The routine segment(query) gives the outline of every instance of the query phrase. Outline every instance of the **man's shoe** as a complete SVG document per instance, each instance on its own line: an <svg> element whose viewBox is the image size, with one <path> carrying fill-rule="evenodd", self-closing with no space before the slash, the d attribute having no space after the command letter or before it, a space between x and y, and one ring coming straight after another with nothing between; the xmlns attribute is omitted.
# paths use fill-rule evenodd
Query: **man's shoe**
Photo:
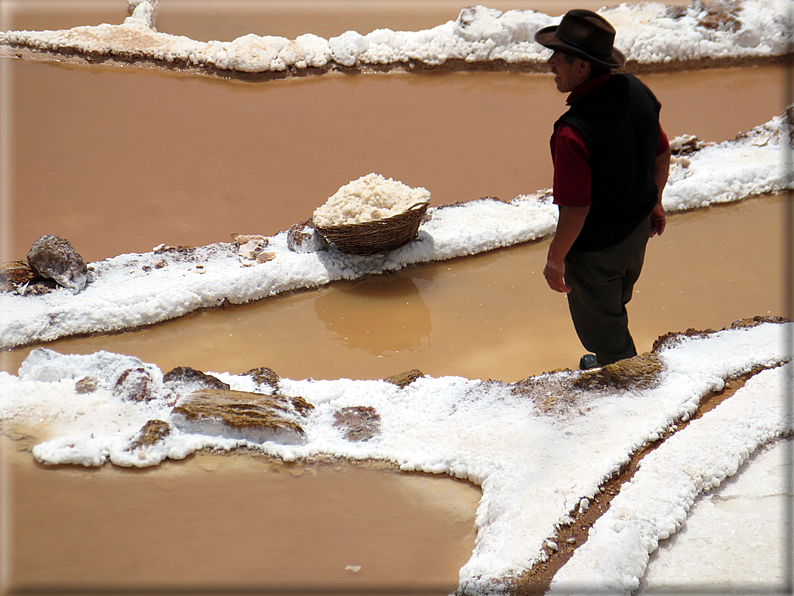
<svg viewBox="0 0 794 596"><path fill-rule="evenodd" d="M581 357L579 364L579 370L587 370L599 367L596 356L593 354L586 354Z"/></svg>

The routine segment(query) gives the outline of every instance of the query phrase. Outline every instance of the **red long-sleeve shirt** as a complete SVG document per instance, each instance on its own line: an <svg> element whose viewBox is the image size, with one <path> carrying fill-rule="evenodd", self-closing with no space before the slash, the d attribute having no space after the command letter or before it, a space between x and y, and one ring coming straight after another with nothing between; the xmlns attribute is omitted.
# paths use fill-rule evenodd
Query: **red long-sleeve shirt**
<svg viewBox="0 0 794 596"><path fill-rule="evenodd" d="M579 132L570 125L563 123L557 127L550 140L551 152L554 167L553 186L554 204L573 207L584 207L590 205L591 178L589 162L589 152ZM566 101L569 106L578 98L604 85L612 74L610 73L582 83L571 92ZM657 156L663 154L669 146L668 138L660 124L659 131L659 141L656 152Z"/></svg>

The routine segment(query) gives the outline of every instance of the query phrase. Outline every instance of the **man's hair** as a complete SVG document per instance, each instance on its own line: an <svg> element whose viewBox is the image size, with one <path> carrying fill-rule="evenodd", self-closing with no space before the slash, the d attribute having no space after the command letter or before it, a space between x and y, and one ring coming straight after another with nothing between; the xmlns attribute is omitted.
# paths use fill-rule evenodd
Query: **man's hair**
<svg viewBox="0 0 794 596"><path fill-rule="evenodd" d="M611 72L611 69L593 63L578 56L565 52L561 52L564 61L568 64L573 64L575 60L579 59L582 60L590 65L590 72L588 78L590 80Z"/></svg>

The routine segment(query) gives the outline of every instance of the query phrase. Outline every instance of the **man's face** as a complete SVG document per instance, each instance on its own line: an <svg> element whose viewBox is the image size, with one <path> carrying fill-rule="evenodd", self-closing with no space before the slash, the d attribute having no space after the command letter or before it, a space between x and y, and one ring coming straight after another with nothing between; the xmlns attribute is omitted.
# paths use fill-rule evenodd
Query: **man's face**
<svg viewBox="0 0 794 596"><path fill-rule="evenodd" d="M590 65L586 61L576 58L570 62L562 52L555 51L550 58L547 63L555 77L555 81L558 91L565 93L571 91L587 79L590 71Z"/></svg>

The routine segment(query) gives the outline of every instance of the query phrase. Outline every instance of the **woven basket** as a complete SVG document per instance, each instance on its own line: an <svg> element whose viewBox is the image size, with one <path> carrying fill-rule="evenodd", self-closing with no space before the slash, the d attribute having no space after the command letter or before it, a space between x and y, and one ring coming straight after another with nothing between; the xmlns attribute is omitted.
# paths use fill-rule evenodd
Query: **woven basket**
<svg viewBox="0 0 794 596"><path fill-rule="evenodd" d="M366 256L388 253L410 242L415 238L422 219L428 208L429 203L423 202L412 206L402 213L386 218L369 222L325 227L314 226L318 233L336 245L340 251L345 253Z"/></svg>

